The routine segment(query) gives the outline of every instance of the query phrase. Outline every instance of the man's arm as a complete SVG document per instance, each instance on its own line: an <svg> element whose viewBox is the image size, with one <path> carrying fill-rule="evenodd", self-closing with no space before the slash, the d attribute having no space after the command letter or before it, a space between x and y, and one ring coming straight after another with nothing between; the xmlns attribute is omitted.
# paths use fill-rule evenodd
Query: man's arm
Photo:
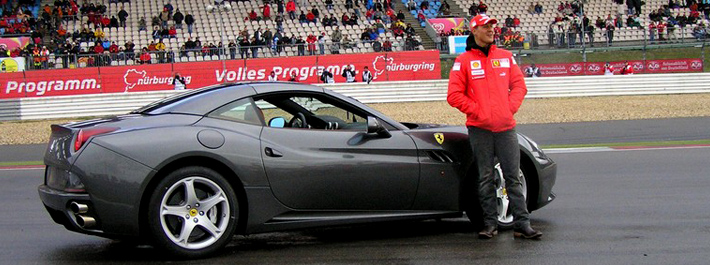
<svg viewBox="0 0 710 265"><path fill-rule="evenodd" d="M519 67L512 56L511 59L511 71L510 69L511 76L509 80L509 104L511 113L515 114L518 110L522 104L524 98L527 93L527 88L524 79L523 75Z"/></svg>
<svg viewBox="0 0 710 265"><path fill-rule="evenodd" d="M468 82L468 73L469 69L468 62L462 63L460 57L458 57L455 62L450 73L447 96L447 102L453 107L468 115L473 115L475 112L476 106L474 102L468 98L466 94Z"/></svg>

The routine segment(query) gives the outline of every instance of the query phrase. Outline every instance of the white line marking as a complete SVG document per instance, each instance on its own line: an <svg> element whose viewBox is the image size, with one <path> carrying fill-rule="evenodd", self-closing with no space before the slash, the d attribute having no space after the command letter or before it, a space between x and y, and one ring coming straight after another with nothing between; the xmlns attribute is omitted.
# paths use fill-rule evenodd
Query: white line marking
<svg viewBox="0 0 710 265"><path fill-rule="evenodd" d="M630 151L636 151L659 150L667 150L690 149L695 149L710 148L710 146L694 146L675 146L643 147L633 147L627 148L619 147L621 148L601 147L596 147L574 148L565 148L543 149L544 153L549 154L579 153L605 152Z"/></svg>

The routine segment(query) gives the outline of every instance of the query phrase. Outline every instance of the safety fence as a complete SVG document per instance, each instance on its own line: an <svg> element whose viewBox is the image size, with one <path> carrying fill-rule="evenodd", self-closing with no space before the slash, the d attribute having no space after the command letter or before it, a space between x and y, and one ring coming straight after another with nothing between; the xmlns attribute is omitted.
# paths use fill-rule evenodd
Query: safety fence
<svg viewBox="0 0 710 265"><path fill-rule="evenodd" d="M698 93L710 93L710 73L680 73L676 74L652 74L617 76L580 76L528 78L526 82L528 87L528 98L573 97L597 96L636 95ZM180 92L167 90L163 91L116 93L109 93L88 95L20 98L0 100L0 120L25 120L95 116L123 114L149 103ZM408 102L421 101L440 101L446 99L448 80L374 82L370 84L362 83L340 83L319 85L359 100L364 103Z"/></svg>

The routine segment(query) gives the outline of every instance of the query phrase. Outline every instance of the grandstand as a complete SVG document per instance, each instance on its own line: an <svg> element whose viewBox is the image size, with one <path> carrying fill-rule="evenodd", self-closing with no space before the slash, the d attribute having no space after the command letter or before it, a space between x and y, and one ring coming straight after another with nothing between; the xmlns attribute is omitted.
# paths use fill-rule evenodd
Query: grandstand
<svg viewBox="0 0 710 265"><path fill-rule="evenodd" d="M521 21L521 26L518 30L527 34L532 33L536 33L539 38L540 44L548 44L548 37L547 35L548 27L559 13L557 9L560 2L559 0L490 0L485 2L488 6L488 10L487 14L498 19L502 22L509 14L511 16L516 15ZM624 21L624 26L627 18L626 11L627 9L625 4L619 5L610 0L589 0L584 6L584 14L593 22L598 17L605 18L609 15L616 16L616 14L621 14ZM615 29L614 36L614 41L644 41L644 29L633 27L623 27ZM649 21L648 16L652 10L656 10L663 5L667 5L669 1L663 0L647 0L645 5L642 6L642 11L640 17L641 25L648 25ZM530 14L527 7L532 3L540 3L543 7L543 14ZM461 9L466 10L474 3L478 4L478 0L455 0L455 2ZM695 25L688 25L682 36L680 30L675 31L679 38L692 38L691 28ZM594 32L595 38L595 42L605 42L605 30L599 29ZM673 15L690 13L690 8L680 8L672 10Z"/></svg>
<svg viewBox="0 0 710 265"><path fill-rule="evenodd" d="M151 34L151 18L160 14L165 4L169 3L185 15L190 14L195 18L194 30L191 35L185 26L177 30L176 38L164 38L166 50L175 53L170 59L175 62L214 60L225 59L217 52L205 54L198 51L187 52L187 56L178 56L180 48L190 38L194 39L199 37L203 45L223 43L225 48L230 41L235 41L242 29L253 35L257 29L271 29L274 33L277 26L274 20L277 8L275 3L271 4L272 14L271 19L256 21L248 20L248 11L255 10L259 15L263 0L240 1L230 1L231 10L218 14L209 12L206 7L210 4L214 4L214 0L180 0L146 1L134 0L129 3L114 3L110 0L89 0L77 2L80 6L83 2L107 5L107 17L116 16L122 6L129 14L126 27L105 27L106 40L113 41L122 46L127 40L135 43L137 52L155 40ZM531 1L543 5L543 14L530 14L527 9L531 2L527 0L492 0L485 2L488 6L488 14L502 21L509 15L518 17L522 23L516 30L528 35L535 32L539 44L544 45L549 43L547 31L550 24L559 13L557 9L558 1L551 0ZM361 3L359 7L360 18L357 25L345 25L338 23L342 33L354 42L351 48L340 44L338 54L371 52L375 51L371 42L360 41L360 36L366 28L372 28L375 22L365 18L365 6ZM306 37L311 34L318 36L325 31L325 54L331 54L331 34L335 28L317 23L300 23L298 19L292 20L284 13L283 36ZM615 16L620 13L623 20L627 18L625 5L619 5L610 0L590 0L584 7L584 13L593 22L598 17L605 18L609 15ZM344 13L353 14L357 10L345 8L345 0L335 0L331 11L326 6L325 1L311 1L305 6L297 8L296 13L305 12L315 7L320 11L321 17L333 15L339 20ZM615 30L614 41L642 41L648 33L647 29L632 27L622 27ZM403 51L407 45L404 37L396 37L390 30L391 24L387 23L385 32L379 33L380 41L390 38L393 51ZM467 17L466 9L480 0L451 0L451 15L457 17ZM269 51L268 47L260 47L259 58L269 57L298 56L296 45L285 46L284 52L276 54ZM648 13L667 3L663 0L649 0L643 7L640 17L642 26L648 25ZM407 11L407 0L396 0L395 11L405 11L406 17L405 22L416 25L418 10ZM433 42L421 27L415 26L418 46L414 49L434 48ZM69 34L88 26L88 16L80 16L79 20L62 23ZM428 10L421 12L428 18L438 17L442 1L430 1ZM45 5L54 6L54 0L42 0L30 9L36 17ZM682 38L692 38L692 25L687 25L684 30L676 30L676 35ZM594 31L595 42L602 43L606 41L604 28ZM143 16L148 23L148 31L139 31L139 20ZM138 63L133 60L114 60L109 63L113 65L121 65ZM690 14L690 8L672 9L673 14ZM55 62L54 67L58 68L69 67L66 63L58 63L52 56L49 62ZM80 46L87 51L93 46L94 42L81 42ZM222 25L220 15L224 19L224 36L220 33ZM418 8L423 0L414 0ZM159 59L154 56L151 61L156 64ZM171 18L167 26L175 25ZM45 35L45 44L51 39ZM707 24L706 19L698 22ZM79 61L80 67L86 65ZM300 0L296 3L308 2Z"/></svg>
<svg viewBox="0 0 710 265"><path fill-rule="evenodd" d="M222 41L220 34L220 15L206 11L206 5L214 4L212 0L176 0L163 2L155 1L133 1L129 4L111 3L107 0L89 1L95 3L102 3L108 7L107 16L117 15L122 5L129 14L126 28L109 28L105 30L107 38L118 43L122 44L129 40L135 42L137 51L141 47L146 47L154 40L151 34L150 25L148 31L139 31L139 19L144 16L149 24L151 17L159 15L163 8L164 4L169 3L185 15L192 14L195 19L193 34L188 33L187 26L177 30L177 38L168 38L164 40L168 50L177 51L190 38L194 39L198 36L204 45L211 43L216 44ZM236 41L239 32L245 29L252 35L259 27L263 30L269 28L274 33L277 26L274 20L276 12L272 11L272 20L246 21L248 11L254 9L258 14L263 2L254 0L246 2L231 2L232 9L222 14L225 28L224 45L232 41ZM285 13L283 28L285 36L293 36L306 38L310 33L318 37L322 32L326 32L327 47L330 47L330 33L335 29L330 26L324 26L319 23L301 23L297 20L290 20ZM319 8L321 16L333 14L339 21L343 13L351 14L355 11L345 9L345 0L340 0L335 3L332 10L328 10L323 2L312 1L308 7L302 8L297 8L297 15L302 11L306 12L314 7ZM340 26L341 32L352 40L359 40L362 32L367 28L371 28L374 24L366 19L359 19L359 25L349 26ZM371 43L357 41L356 47L348 49L341 45L340 53L358 53L374 51ZM405 39L401 37L395 37L390 31L380 34L381 41L388 37L393 41L393 51L400 51L404 49ZM68 23L67 32L79 31L86 25L88 18L83 16L80 23ZM279 56L297 56L296 47L286 47L285 52ZM202 60L201 56L190 53L188 61ZM278 56L262 50L259 57L267 57ZM43 0L42 5L47 4L52 5L53 0ZM94 44L85 42L80 45L86 48ZM217 60L220 58L212 56L204 60ZM272 3L272 10L276 10L276 5ZM330 49L326 49L326 54L331 54ZM169 26L175 24L171 19Z"/></svg>

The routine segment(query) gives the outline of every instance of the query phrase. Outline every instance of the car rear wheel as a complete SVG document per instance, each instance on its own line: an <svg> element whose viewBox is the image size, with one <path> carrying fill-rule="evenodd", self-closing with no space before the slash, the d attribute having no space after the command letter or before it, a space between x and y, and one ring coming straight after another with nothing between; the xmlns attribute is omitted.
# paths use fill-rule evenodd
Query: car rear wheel
<svg viewBox="0 0 710 265"><path fill-rule="evenodd" d="M514 224L514 218L512 212L512 205L510 205L510 200L509 200L505 184L505 180L501 169L500 164L496 164L494 169L496 190L497 209L498 215L498 226L502 228L511 228ZM522 187L522 193L525 198L527 203L527 181L525 176L522 170L520 170L519 175L520 182Z"/></svg>
<svg viewBox="0 0 710 265"><path fill-rule="evenodd" d="M219 173L208 168L194 166L179 169L171 173L159 183L152 195L149 203L148 222L152 235L158 247L165 249L171 254L182 257L195 258L210 254L220 249L230 241L236 227L238 211L237 197L230 185Z"/></svg>

